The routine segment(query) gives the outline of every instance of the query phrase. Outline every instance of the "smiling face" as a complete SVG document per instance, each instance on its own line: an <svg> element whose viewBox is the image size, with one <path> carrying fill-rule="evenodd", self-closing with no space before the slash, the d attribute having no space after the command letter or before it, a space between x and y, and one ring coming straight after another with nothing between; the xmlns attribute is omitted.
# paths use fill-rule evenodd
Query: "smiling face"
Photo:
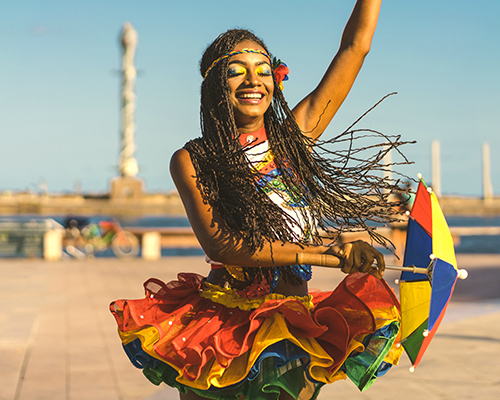
<svg viewBox="0 0 500 400"><path fill-rule="evenodd" d="M262 127L264 123L264 114L271 103L274 91L274 85L270 60L264 55L256 53L243 53L232 56L229 61L228 68L227 82L230 89L230 97L234 112L236 124L240 132L245 133L256 131ZM245 48L254 49L265 51L262 47L252 41L245 40L236 45L234 50L240 50Z"/></svg>

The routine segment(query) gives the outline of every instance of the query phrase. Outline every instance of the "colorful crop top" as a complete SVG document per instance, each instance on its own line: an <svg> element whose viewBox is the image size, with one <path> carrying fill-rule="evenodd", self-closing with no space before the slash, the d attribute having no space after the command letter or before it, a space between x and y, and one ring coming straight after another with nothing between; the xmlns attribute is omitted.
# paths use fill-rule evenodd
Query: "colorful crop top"
<svg viewBox="0 0 500 400"><path fill-rule="evenodd" d="M262 174L257 184L263 187L265 192L273 202L279 206L302 226L305 226L303 213L300 210L307 206L303 200L292 199L281 179L281 174L275 163L268 141L265 126L258 131L252 133L240 135L240 142L244 149L245 153L250 165ZM312 276L311 265L292 265L285 267L280 267L269 268L269 272L267 280L269 285L256 283L249 286L249 290L248 297L255 297L256 293L252 293L254 286L260 290L264 286L269 287L268 292L272 293L281 279L281 270L286 269L294 275L304 281L309 281ZM237 280L243 281L245 268L235 266L223 265L224 268ZM304 243L308 241L307 235L303 235L303 230L298 225L291 228L296 232L298 236L302 236ZM206 261L212 264L212 268L223 267L220 263L211 260L207 258Z"/></svg>
<svg viewBox="0 0 500 400"><path fill-rule="evenodd" d="M304 235L302 227L306 226L302 210L308 206L303 199L294 198L288 191L282 181L281 174L274 161L273 155L269 145L265 128L264 126L258 131L253 133L240 135L240 142L244 149L245 153L250 165L263 175L256 184L262 187L269 198L300 225L292 227L294 231L304 242L308 242L308 234Z"/></svg>

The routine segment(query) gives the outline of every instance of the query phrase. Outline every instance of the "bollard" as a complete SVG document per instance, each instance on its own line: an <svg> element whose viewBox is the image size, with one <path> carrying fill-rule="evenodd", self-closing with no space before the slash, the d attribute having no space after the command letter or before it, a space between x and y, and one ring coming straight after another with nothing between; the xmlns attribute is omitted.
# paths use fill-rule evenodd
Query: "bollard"
<svg viewBox="0 0 500 400"><path fill-rule="evenodd" d="M159 232L145 232L142 237L142 258L146 260L158 260L161 256L161 236Z"/></svg>
<svg viewBox="0 0 500 400"><path fill-rule="evenodd" d="M43 258L48 261L54 261L62 259L62 246L63 230L59 229L53 229L45 232L43 238Z"/></svg>

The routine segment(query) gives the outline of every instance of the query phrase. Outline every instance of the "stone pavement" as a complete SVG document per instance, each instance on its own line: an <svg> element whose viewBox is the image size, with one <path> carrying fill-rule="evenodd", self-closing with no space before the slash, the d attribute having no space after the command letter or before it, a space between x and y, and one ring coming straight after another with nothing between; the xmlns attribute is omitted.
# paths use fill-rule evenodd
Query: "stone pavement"
<svg viewBox="0 0 500 400"><path fill-rule="evenodd" d="M179 398L175 391L165 386L157 387L149 383L139 370L132 366L124 354L118 339L114 319L107 309L110 301L121 298L139 298L143 296L142 282L153 276L167 281L175 278L177 271L207 272L207 268L202 257L175 257L152 262L138 260L125 262L114 259L99 259L84 262L78 261L47 262L37 259L0 260L0 400L7 400L115 400L166 400ZM381 400L397 398L421 400L467 399L496 400L500 395L500 255L460 255L458 259L459 267L469 269L469 279L458 282L446 317L417 370L413 374L408 371L410 365L404 354L400 366L394 368L363 394L348 380L326 386L319 397L320 400L343 398L366 400ZM325 290L333 288L344 276L339 271L316 267L311 287ZM387 272L386 279L390 284L399 273Z"/></svg>

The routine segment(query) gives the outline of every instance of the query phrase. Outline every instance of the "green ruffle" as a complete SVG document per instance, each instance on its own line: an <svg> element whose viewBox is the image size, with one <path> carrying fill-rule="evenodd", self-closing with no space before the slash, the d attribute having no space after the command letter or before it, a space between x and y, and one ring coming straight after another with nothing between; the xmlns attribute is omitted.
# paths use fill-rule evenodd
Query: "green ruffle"
<svg viewBox="0 0 500 400"><path fill-rule="evenodd" d="M306 399L314 400L318 396L323 383L313 383L306 378L301 362L298 360L293 361L280 368L276 368L273 357L262 360L260 372L252 381L245 380L239 385L234 385L231 387L215 391L209 391L191 388L176 381L178 373L172 368L163 364L154 369L147 367L142 370L144 374L153 384L158 385L163 382L172 387L178 389L180 393L185 393L189 390L205 398L217 400L239 400L241 395L246 400L278 400L281 392L286 392L294 398L299 400Z"/></svg>

